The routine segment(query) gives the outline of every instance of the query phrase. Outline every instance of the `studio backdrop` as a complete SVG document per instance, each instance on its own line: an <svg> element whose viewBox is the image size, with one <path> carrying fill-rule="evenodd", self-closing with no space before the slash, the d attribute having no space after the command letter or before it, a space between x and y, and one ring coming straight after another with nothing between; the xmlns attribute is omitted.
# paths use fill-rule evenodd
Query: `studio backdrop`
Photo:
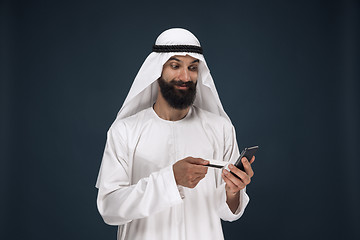
<svg viewBox="0 0 360 240"><path fill-rule="evenodd" d="M158 34L169 28L176 27L186 28L195 34L201 43L221 100L236 129L239 148L260 145L253 167L255 174L247 190L251 200L242 218L233 223L223 222L224 233L226 240L237 239L359 239L360 214L359 113L360 106L359 67L359 1L351 0L339 1L287 1L283 0L163 2L143 1L39 1L5 0L0 3L0 101L1 106L0 119L1 160L0 175L1 192L0 239L116 239L116 227L105 225L96 208L97 191L95 184L106 140L106 133L120 108L138 70L151 49Z"/></svg>

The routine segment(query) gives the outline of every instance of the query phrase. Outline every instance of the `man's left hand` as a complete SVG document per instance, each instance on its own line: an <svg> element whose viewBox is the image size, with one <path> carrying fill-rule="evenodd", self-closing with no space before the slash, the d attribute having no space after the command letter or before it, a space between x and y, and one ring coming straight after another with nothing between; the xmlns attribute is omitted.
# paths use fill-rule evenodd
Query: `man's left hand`
<svg viewBox="0 0 360 240"><path fill-rule="evenodd" d="M225 169L224 169L222 173L222 177L224 180L226 184L225 189L226 189L227 197L227 202L232 212L235 212L238 206L239 194L240 190L244 189L251 181L252 176L253 177L254 173L251 166L255 159L254 155L250 162L248 161L246 157L241 158L244 168L245 172L239 169L232 164L229 165L230 172ZM236 174L239 178L236 177L231 173L233 173Z"/></svg>

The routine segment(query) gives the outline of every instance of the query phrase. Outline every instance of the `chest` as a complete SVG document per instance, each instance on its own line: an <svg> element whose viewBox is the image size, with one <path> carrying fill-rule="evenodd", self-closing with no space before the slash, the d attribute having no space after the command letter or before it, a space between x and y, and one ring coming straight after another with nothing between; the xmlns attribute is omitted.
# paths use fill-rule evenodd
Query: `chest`
<svg viewBox="0 0 360 240"><path fill-rule="evenodd" d="M133 149L133 162L132 166L133 180L135 181L140 178L149 176L152 172L157 171L167 166L171 165L177 161L189 156L207 159L218 159L222 157L223 147L221 142L222 136L217 136L220 134L215 134L211 129L207 129L199 123L195 123L191 124L152 124L144 128Z"/></svg>

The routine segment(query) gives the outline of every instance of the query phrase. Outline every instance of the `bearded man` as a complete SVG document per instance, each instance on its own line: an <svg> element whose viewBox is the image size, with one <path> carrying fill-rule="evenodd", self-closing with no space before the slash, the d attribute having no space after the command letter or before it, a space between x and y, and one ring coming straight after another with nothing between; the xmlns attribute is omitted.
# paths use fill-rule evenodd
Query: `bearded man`
<svg viewBox="0 0 360 240"><path fill-rule="evenodd" d="M249 162L246 158L242 159L245 171L241 171L232 164L228 164L228 170L209 167L210 160L234 163L239 156L234 127L222 106L212 78L202 53L202 49L198 40L192 33L184 29L177 28L164 31L157 39L152 52L144 62L117 117L108 132L106 145L96 186L98 190L97 207L106 224L118 225L118 239L140 240L145 239L197 240L224 239L220 220L233 221L241 217L249 200L245 188L253 175L252 164L254 157Z"/></svg>

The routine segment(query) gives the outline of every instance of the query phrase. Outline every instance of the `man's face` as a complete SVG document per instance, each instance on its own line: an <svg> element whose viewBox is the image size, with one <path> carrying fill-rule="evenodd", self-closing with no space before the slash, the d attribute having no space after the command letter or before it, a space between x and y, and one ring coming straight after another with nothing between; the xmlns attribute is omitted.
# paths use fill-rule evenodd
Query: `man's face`
<svg viewBox="0 0 360 240"><path fill-rule="evenodd" d="M190 106L194 102L196 94L196 88L198 72L198 68L199 60L187 55L185 56L176 56L178 55L172 57L164 64L162 74L158 81L160 87L160 91L165 100L169 103L170 106L176 109L184 109Z"/></svg>

